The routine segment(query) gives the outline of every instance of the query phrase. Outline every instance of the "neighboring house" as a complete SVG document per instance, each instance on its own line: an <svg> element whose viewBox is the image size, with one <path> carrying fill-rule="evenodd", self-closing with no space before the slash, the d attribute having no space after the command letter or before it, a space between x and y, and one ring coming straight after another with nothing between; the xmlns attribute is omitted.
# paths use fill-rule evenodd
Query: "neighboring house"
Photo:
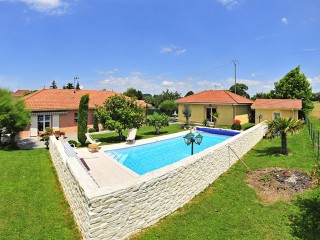
<svg viewBox="0 0 320 240"><path fill-rule="evenodd" d="M77 121L78 119L78 110L81 97L86 94L89 94L88 127L93 127L95 105L103 106L106 99L119 93L112 91L85 90L63 89L42 89L24 97L26 108L31 111L31 123L25 130L20 133L20 137L38 136L38 131L44 131L47 126L56 130L62 129L68 133L76 133L78 125Z"/></svg>
<svg viewBox="0 0 320 240"><path fill-rule="evenodd" d="M256 99L254 103L251 106L252 109L255 110L255 122L256 124L262 121L267 120L271 121L279 117L288 118L290 117L294 119L298 119L298 114L299 110L302 110L302 100L300 99Z"/></svg>
<svg viewBox="0 0 320 240"><path fill-rule="evenodd" d="M23 96L25 96L23 95L27 93L31 91L29 90L17 90L17 91L13 93L13 97L18 98Z"/></svg>
<svg viewBox="0 0 320 240"><path fill-rule="evenodd" d="M240 120L242 124L249 122L249 115L251 111L250 107L253 102L252 100L246 98L226 90L206 90L174 101L178 104L178 118L179 122L185 122L185 118L183 114L183 110L186 105L191 108L192 112L191 116L189 120L190 121L198 123L203 123L206 118L211 123L215 120L211 117L213 113L217 112L220 114L217 120L217 125L232 125L234 119Z"/></svg>

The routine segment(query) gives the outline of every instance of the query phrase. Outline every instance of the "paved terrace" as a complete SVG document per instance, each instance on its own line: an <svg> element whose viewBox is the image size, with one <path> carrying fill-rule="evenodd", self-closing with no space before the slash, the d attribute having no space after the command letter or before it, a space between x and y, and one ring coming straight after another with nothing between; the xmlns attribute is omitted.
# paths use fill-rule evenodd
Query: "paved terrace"
<svg viewBox="0 0 320 240"><path fill-rule="evenodd" d="M121 184L136 179L141 176L127 168L117 161L103 152L110 150L129 147L132 146L136 146L149 143L167 139L169 138L186 135L190 131L185 131L174 134L141 140L136 141L134 144L122 143L103 146L96 152L90 153L87 148L79 148L75 150L80 158L83 158L86 163L90 169L90 173L100 186L100 187L109 186L109 187Z"/></svg>

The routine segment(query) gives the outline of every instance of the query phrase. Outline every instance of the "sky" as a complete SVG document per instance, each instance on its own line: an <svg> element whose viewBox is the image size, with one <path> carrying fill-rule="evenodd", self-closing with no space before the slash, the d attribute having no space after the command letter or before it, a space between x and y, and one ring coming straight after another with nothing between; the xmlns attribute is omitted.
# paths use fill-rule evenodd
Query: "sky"
<svg viewBox="0 0 320 240"><path fill-rule="evenodd" d="M24 89L34 90L49 87L54 79L59 88L78 77L81 86L85 89L104 89L122 92L131 87L135 88L145 93L158 94L167 89L178 92L183 96L189 91L198 92L211 89L228 89L234 84L235 67L237 82L246 84L249 88L248 92L251 96L258 92L269 92L284 75L299 65L311 84L313 92L320 92L320 0L152 0L0 0L0 88L6 88L13 91Z"/></svg>

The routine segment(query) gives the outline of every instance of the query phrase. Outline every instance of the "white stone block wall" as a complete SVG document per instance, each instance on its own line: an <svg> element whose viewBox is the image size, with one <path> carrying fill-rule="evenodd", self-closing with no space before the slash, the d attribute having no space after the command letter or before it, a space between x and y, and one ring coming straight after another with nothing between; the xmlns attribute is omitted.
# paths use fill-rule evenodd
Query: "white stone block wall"
<svg viewBox="0 0 320 240"><path fill-rule="evenodd" d="M197 154L153 172L138 177L136 181L112 188L108 187L98 189L94 192L90 187L90 193L86 192L87 186L83 186L84 181L80 180L77 184L77 179L69 179L75 176L69 173L59 174L61 170L57 170L62 185L65 185L64 189L73 211L76 206L80 206L80 211L74 212L75 217L85 239L124 239L137 232L153 224L182 206L203 190L223 173L229 169L234 163L252 148L255 144L259 142L264 135L266 130L266 125L262 123L226 141ZM67 171L68 170L60 166L55 166ZM71 189L76 187L76 191ZM51 150L53 153L58 151Z"/></svg>

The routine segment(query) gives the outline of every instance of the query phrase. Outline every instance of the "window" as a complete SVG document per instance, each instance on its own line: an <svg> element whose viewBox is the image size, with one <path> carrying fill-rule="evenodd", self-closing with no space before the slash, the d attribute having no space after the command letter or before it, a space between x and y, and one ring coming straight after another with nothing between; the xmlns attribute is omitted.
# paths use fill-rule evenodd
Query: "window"
<svg viewBox="0 0 320 240"><path fill-rule="evenodd" d="M46 128L50 128L51 126L51 116L49 115L39 115L38 118L38 131L45 131Z"/></svg>
<svg viewBox="0 0 320 240"><path fill-rule="evenodd" d="M280 113L273 113L273 119L276 119L281 117Z"/></svg>
<svg viewBox="0 0 320 240"><path fill-rule="evenodd" d="M216 114L216 108L207 107L206 110L206 119L210 122L214 122L214 118L212 116L215 112Z"/></svg>
<svg viewBox="0 0 320 240"><path fill-rule="evenodd" d="M74 113L74 121L77 122L78 122L78 113Z"/></svg>

